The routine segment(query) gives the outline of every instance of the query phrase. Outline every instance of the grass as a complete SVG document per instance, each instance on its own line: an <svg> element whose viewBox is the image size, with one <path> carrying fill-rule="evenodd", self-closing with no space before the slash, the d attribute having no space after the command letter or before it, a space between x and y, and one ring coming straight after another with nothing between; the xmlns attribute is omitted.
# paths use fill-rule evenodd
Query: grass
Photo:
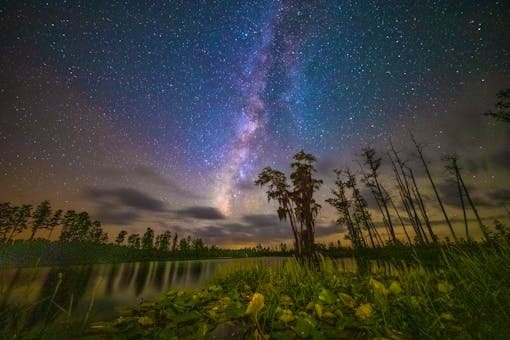
<svg viewBox="0 0 510 340"><path fill-rule="evenodd" d="M266 268L258 264L225 270L217 274L206 288L199 290L171 290L155 301L140 304L123 311L115 321L93 324L87 336L109 338L180 338L229 337L235 335L239 338L276 339L308 338L313 339L420 339L424 338L435 339L453 338L466 339L504 339L510 332L510 282L510 248L507 240L502 240L489 247L481 245L468 251L461 247L451 246L444 249L438 265L431 267L419 263L410 265L399 262L391 272L374 270L364 273L353 273L340 271L333 260L322 257L317 265L303 265L292 259L276 267Z"/></svg>

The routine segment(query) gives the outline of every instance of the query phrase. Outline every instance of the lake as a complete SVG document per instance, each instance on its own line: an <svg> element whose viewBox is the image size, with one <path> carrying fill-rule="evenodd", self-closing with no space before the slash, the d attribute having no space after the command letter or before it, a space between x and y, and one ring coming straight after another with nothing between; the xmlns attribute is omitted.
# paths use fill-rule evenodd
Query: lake
<svg viewBox="0 0 510 340"><path fill-rule="evenodd" d="M64 310L68 312L68 317L73 320L84 320L89 313L88 321L108 320L115 317L119 308L155 298L172 288L202 288L215 272L221 269L232 267L241 267L257 261L264 266L272 266L283 262L288 258L280 257L267 257L265 258L227 259L193 260L189 261L137 262L128 263L83 265L52 267L0 269L0 308L11 305L26 306L31 312L31 318L36 320L52 311L55 315L64 316ZM336 263L341 269L351 271L357 270L354 259L338 259Z"/></svg>

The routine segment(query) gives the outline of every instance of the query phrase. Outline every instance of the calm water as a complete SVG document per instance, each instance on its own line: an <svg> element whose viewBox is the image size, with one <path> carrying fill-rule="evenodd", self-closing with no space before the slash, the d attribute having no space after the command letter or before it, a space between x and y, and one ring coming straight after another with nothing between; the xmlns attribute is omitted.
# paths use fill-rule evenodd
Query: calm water
<svg viewBox="0 0 510 340"><path fill-rule="evenodd" d="M0 269L0 307L10 304L22 304L34 309L34 317L37 318L37 313L46 313L48 309L48 300L54 293L61 275L62 280L55 295L53 307L57 305L66 310L71 310L72 318L76 320L83 320L91 305L89 321L102 320L113 318L118 308L135 304L141 301L153 299L173 287L178 288L199 288L205 285L208 279L218 270L224 268L245 266L249 263L258 262L266 266L270 266L283 262L287 258L260 258L258 259L220 259L191 261L139 262L116 264L106 264L53 267L9 269ZM353 259L341 259L337 261L339 268L351 271L356 270L356 265Z"/></svg>

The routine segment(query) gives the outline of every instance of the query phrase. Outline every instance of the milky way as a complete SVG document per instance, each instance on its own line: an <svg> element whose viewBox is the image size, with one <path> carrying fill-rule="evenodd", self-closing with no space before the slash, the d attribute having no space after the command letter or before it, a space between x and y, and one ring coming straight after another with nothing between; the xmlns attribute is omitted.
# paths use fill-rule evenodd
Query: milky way
<svg viewBox="0 0 510 340"><path fill-rule="evenodd" d="M302 32L298 40L293 36L281 31L281 27L293 14L293 8L277 3L272 15L268 18L261 30L259 47L258 45L252 53L252 59L246 66L241 87L244 101L240 113L240 122L233 139L219 183L220 189L217 195L219 209L227 216L232 215L232 203L242 199L242 185L248 181L252 183L256 171L261 169L256 168L258 154L264 150L263 137L267 132L270 115L265 94L268 84L269 73L276 67L280 68L280 81L290 77L298 52L298 42L305 40ZM282 95L287 91L292 92L292 88L285 87L280 90Z"/></svg>
<svg viewBox="0 0 510 340"><path fill-rule="evenodd" d="M487 215L499 215L490 202L505 196L501 184L507 182L510 138L506 128L481 115L496 102L496 92L510 86L509 5L503 2L482 2L473 1L405 3L401 2L269 1L179 1L147 5L138 2L32 3L13 1L0 6L2 53L1 57L0 174L0 200L21 203L50 199L56 207L88 210L114 233L123 227L133 232L151 225L158 231L168 229L198 235L216 243L233 244L285 239L289 229L274 220L274 207L267 204L263 190L252 185L257 173L267 165L287 171L293 153L303 149L319 158L317 175L326 180L320 199L328 197L334 167L355 167L360 148L369 143L383 149L391 137L400 149L408 148L407 134L410 130L427 143L430 159L438 161L445 152L470 150L463 161L471 186L481 188L472 194L486 204ZM317 224L323 234L335 238L334 212L325 206ZM432 167L437 176L445 176L440 163Z"/></svg>

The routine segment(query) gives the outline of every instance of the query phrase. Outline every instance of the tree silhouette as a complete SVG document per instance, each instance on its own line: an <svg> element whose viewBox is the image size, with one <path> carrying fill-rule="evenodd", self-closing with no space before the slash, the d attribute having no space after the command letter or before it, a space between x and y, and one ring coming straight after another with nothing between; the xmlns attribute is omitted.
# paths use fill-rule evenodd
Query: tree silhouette
<svg viewBox="0 0 510 340"><path fill-rule="evenodd" d="M498 92L497 96L499 100L495 105L495 111L490 111L484 114L493 117L498 120L506 122L510 122L510 87L508 89Z"/></svg>
<svg viewBox="0 0 510 340"><path fill-rule="evenodd" d="M64 212L60 209L58 209L58 210L54 212L53 216L49 221L48 225L47 226L50 231L49 236L48 234L48 239L51 239L51 236L56 226L60 224L62 216L62 212Z"/></svg>
<svg viewBox="0 0 510 340"><path fill-rule="evenodd" d="M125 230L121 230L117 236L116 241L115 239L115 244L118 245L122 245L124 243L127 233Z"/></svg>
<svg viewBox="0 0 510 340"><path fill-rule="evenodd" d="M34 237L37 231L42 228L47 228L50 223L52 213L50 204L48 200L45 200L38 205L35 210L32 217L31 234L29 240L33 240Z"/></svg>
<svg viewBox="0 0 510 340"><path fill-rule="evenodd" d="M374 197L383 218L383 222L389 234L391 242L395 243L397 241L388 206L389 196L386 195L386 192L379 179L379 169L381 165L381 158L377 156L375 149L371 147L365 147L362 151L362 155L364 158L364 163L368 166L369 172L367 173L363 173L363 181L370 189Z"/></svg>
<svg viewBox="0 0 510 340"><path fill-rule="evenodd" d="M73 210L68 210L65 214L62 220L62 230L60 236L60 241L66 241L70 242L73 241L102 243L106 242L108 237L106 233L103 232L100 222L91 220L89 214L86 212L77 213Z"/></svg>
<svg viewBox="0 0 510 340"><path fill-rule="evenodd" d="M160 251L168 251L169 245L171 238L171 232L167 230L163 233L158 235L156 238L156 248Z"/></svg>
<svg viewBox="0 0 510 340"><path fill-rule="evenodd" d="M191 247L191 239L188 235L188 238L182 238L179 242L179 251L184 254L187 255L189 254Z"/></svg>
<svg viewBox="0 0 510 340"><path fill-rule="evenodd" d="M455 175L458 187L460 198L461 199L464 216L464 219L466 231L466 236L469 242L469 234L467 222L463 200L462 191L463 191L467 200L470 205L473 212L479 224L480 229L482 232L486 240L489 240L489 232L487 228L483 222L470 196L466 186L462 178L459 167L457 161L459 160L455 154L444 157L444 160L451 163L446 166L446 169L453 173Z"/></svg>
<svg viewBox="0 0 510 340"><path fill-rule="evenodd" d="M411 139L417 151L419 157L422 163L434 192L446 222L448 226L453 238L456 243L458 240L449 218L447 214L442 201L440 197L435 184L432 178L428 165L427 161L425 159L423 152L423 146L417 142L413 134L410 134Z"/></svg>
<svg viewBox="0 0 510 340"><path fill-rule="evenodd" d="M13 219L13 215L14 209L15 207L11 206L9 202L5 202L0 204L0 241L6 241L7 239L7 234L11 231Z"/></svg>
<svg viewBox="0 0 510 340"><path fill-rule="evenodd" d="M135 234L130 234L128 237L128 246L132 248L139 249L140 247L140 235L137 233L133 233Z"/></svg>
<svg viewBox="0 0 510 340"><path fill-rule="evenodd" d="M106 243L108 239L108 234L104 232L99 221L93 221L87 237L86 238L87 241L90 241L96 243Z"/></svg>
<svg viewBox="0 0 510 340"><path fill-rule="evenodd" d="M206 249L206 247L204 244L203 240L200 238L196 239L195 238L192 242L192 249L193 247L195 257L200 257Z"/></svg>
<svg viewBox="0 0 510 340"><path fill-rule="evenodd" d="M12 212L11 227L10 234L8 238L8 242L10 242L14 236L14 234L20 233L28 227L28 221L31 215L32 209L32 205L23 205L20 207L14 207Z"/></svg>
<svg viewBox="0 0 510 340"><path fill-rule="evenodd" d="M278 218L282 221L289 220L295 240L295 256L298 258L311 258L314 254L314 243L315 219L321 207L315 200L313 196L323 182L311 176L316 171L313 165L316 160L314 156L302 150L293 156L294 162L290 163L293 170L290 176L292 184L292 191L284 173L278 170L268 167L264 168L255 182L256 185L269 187L266 193L269 201L277 201L279 205L277 212Z"/></svg>
<svg viewBox="0 0 510 340"><path fill-rule="evenodd" d="M342 177L344 172L340 170L334 170L336 175L335 186L336 186L334 190L332 190L333 197L326 200L326 202L333 206L337 210L340 215L336 222L340 225L346 225L348 233L348 238L352 243L355 249L364 247L364 243L362 239L363 236L359 234L359 230L355 224L354 217L351 213L351 208L353 204L352 200L348 199L347 196L348 180L344 181Z"/></svg>
<svg viewBox="0 0 510 340"><path fill-rule="evenodd" d="M148 227L142 238L142 248L145 249L152 249L154 244L154 232L152 228Z"/></svg>
<svg viewBox="0 0 510 340"><path fill-rule="evenodd" d="M175 233L174 238L173 236L171 251L174 255L176 250L178 239L178 235L179 234Z"/></svg>

